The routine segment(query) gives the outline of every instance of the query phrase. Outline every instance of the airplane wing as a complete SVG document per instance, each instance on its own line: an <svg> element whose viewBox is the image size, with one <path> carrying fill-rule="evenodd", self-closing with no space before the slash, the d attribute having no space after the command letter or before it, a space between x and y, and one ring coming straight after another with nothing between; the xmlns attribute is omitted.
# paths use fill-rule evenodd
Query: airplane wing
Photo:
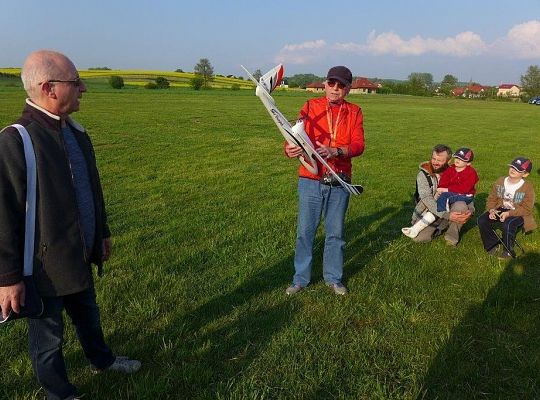
<svg viewBox="0 0 540 400"><path fill-rule="evenodd" d="M346 190L353 195L357 195L363 192L363 187L360 185L353 185L346 182L333 170L323 157L318 154L304 129L304 123L300 119L293 128L288 121L275 105L275 101L270 94L279 84L283 76L283 65L279 64L264 75L257 81L245 67L241 66L247 74L250 79L256 84L256 94L264 105L282 135L290 145L301 147L303 151L302 155L298 157L300 162L305 166L307 170L316 175L318 172L317 159L323 165Z"/></svg>
<svg viewBox="0 0 540 400"><path fill-rule="evenodd" d="M274 100L270 94L281 81L283 74L283 66L280 64L261 77L260 82L256 80L244 66L242 66L248 76L256 85L256 94L259 98L272 118L285 140L291 145L302 147L303 154L298 157L300 162L313 174L318 174L318 167L315 158L313 147L307 135L301 140L295 137L290 124L283 114L277 108ZM306 140L311 146L307 147L304 143Z"/></svg>
<svg viewBox="0 0 540 400"><path fill-rule="evenodd" d="M304 124L302 120L299 120L292 129L293 134L298 138L306 137L309 142L304 143L304 147L311 153L314 155L314 156L339 183L343 187L352 194L355 195L361 194L363 191L363 186L356 184L357 185L350 184L344 181L333 169L322 156L317 153L306 134L304 128Z"/></svg>

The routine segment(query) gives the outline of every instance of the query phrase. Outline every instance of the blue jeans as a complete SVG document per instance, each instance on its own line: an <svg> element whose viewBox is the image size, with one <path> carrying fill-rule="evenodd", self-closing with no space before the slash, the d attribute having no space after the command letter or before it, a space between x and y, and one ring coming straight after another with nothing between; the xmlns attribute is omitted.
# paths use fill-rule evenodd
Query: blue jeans
<svg viewBox="0 0 540 400"><path fill-rule="evenodd" d="M61 297L44 297L44 313L39 319L28 319L29 333L29 350L34 372L40 384L44 389L49 400L70 399L76 395L76 388L69 382L67 374L62 350L64 326L62 312L64 308L74 324L81 345L87 359L95 366L100 369L108 368L114 361L115 357L105 342L101 326L94 288L92 287L81 292Z"/></svg>
<svg viewBox="0 0 540 400"><path fill-rule="evenodd" d="M440 212L446 211L450 211L450 206L458 201L462 201L466 204L470 203L474 200L474 196L470 196L453 192L442 192L437 200L437 211Z"/></svg>
<svg viewBox="0 0 540 400"><path fill-rule="evenodd" d="M293 283L304 287L309 284L311 277L313 243L322 215L324 219L325 235L325 242L323 260L323 276L326 283L337 283L341 282L343 271L343 257L345 242L343 233L345 216L348 205L350 194L340 186L336 187L324 185L314 179L300 178L298 184L299 206L295 256L294 260L295 272Z"/></svg>

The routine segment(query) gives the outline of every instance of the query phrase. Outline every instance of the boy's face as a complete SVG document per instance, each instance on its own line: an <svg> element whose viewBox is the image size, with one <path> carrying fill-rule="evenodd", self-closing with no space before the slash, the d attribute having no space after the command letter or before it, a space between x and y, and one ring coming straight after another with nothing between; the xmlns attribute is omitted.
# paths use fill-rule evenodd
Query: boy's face
<svg viewBox="0 0 540 400"><path fill-rule="evenodd" d="M458 168L464 168L468 165L471 163L469 163L464 161L458 158L454 158L454 165Z"/></svg>
<svg viewBox="0 0 540 400"><path fill-rule="evenodd" d="M528 173L526 172L519 172L512 167L509 167L508 177L515 179L519 179L524 178L528 176Z"/></svg>

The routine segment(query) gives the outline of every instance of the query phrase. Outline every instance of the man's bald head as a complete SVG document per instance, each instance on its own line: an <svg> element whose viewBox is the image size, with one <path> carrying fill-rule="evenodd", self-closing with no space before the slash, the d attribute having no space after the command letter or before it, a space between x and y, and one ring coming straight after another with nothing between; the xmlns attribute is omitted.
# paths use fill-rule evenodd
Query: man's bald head
<svg viewBox="0 0 540 400"><path fill-rule="evenodd" d="M74 64L64 55L58 52L49 50L40 50L30 54L27 58L23 66L21 73L21 78L25 89L30 99L37 100L41 94L41 89L40 84L54 79L66 79L65 75L66 71L72 70L76 71Z"/></svg>

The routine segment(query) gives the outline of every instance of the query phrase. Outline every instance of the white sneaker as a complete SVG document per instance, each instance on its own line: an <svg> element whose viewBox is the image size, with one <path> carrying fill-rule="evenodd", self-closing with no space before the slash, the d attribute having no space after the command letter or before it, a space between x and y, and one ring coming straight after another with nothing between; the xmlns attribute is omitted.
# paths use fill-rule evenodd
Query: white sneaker
<svg viewBox="0 0 540 400"><path fill-rule="evenodd" d="M108 367L102 370L101 370L96 367L92 365L91 366L92 371L96 374L106 370L109 370L128 374L137 372L142 365L140 361L132 359L128 357L124 356L117 356L112 364Z"/></svg>
<svg viewBox="0 0 540 400"><path fill-rule="evenodd" d="M333 289L334 293L338 295L344 295L348 293L348 291L346 287L340 282L338 283L327 283L327 286Z"/></svg>
<svg viewBox="0 0 540 400"><path fill-rule="evenodd" d="M401 229L401 230L404 235L411 238L415 238L418 234L418 233L416 230L411 227L405 227Z"/></svg>
<svg viewBox="0 0 540 400"><path fill-rule="evenodd" d="M304 288L300 285L296 284L293 284L286 289L286 294L289 295L293 295L301 291Z"/></svg>

